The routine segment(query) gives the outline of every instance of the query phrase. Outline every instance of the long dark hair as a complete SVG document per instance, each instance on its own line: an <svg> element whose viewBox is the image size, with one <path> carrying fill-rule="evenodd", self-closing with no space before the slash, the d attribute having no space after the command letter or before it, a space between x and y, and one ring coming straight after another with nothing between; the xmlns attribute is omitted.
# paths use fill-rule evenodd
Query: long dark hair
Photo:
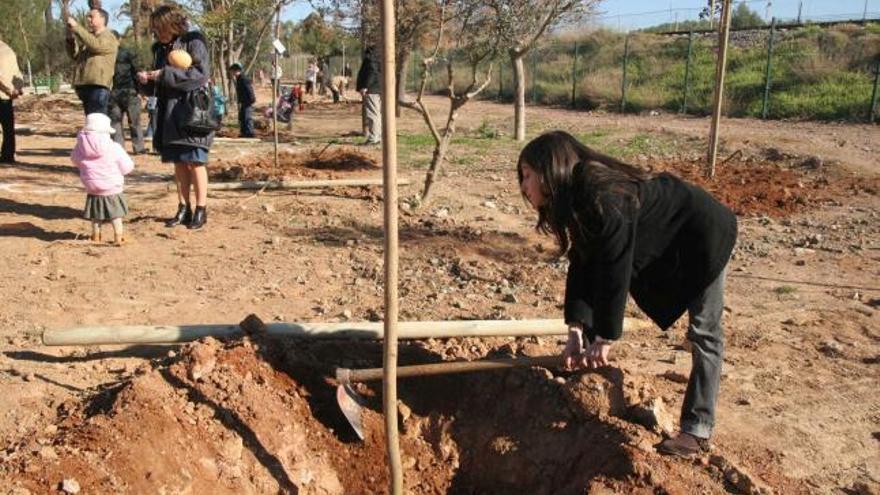
<svg viewBox="0 0 880 495"><path fill-rule="evenodd" d="M523 175L522 166L527 165L541 177L545 202L538 210L539 216L537 228L540 232L553 235L556 239L562 255L568 251L574 237L590 237L606 213L602 206L610 204L617 208L638 208L638 189L640 183L653 177L649 172L598 152L584 145L569 133L562 131L552 131L536 137L524 147L520 154L517 165L518 181L522 185Z"/></svg>

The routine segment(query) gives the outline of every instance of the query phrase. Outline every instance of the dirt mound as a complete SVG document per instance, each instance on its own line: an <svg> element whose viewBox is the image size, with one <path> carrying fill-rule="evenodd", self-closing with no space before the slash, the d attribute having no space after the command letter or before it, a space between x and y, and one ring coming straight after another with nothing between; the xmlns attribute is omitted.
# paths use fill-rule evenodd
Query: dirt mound
<svg viewBox="0 0 880 495"><path fill-rule="evenodd" d="M72 95L61 95L47 94L45 95L37 95L29 97L24 97L16 102L16 110L23 113L27 112L48 113L54 114L61 110L81 110L81 103Z"/></svg>
<svg viewBox="0 0 880 495"><path fill-rule="evenodd" d="M384 437L378 386L357 385L366 399L364 443L358 442L335 405L333 387L323 376L321 363L339 362L361 366L376 365L382 353L379 344L331 343L327 344L238 341L224 343L208 338L141 370L133 378L102 390L84 403L66 402L59 407L59 420L36 439L26 439L6 450L0 475L3 485L41 494L75 482L86 493L295 493L312 494L385 493L388 479L384 459ZM631 493L724 493L724 474L701 465L659 457L650 446L660 438L652 431L625 420L650 391L635 377L614 369L598 374L556 376L543 368L427 378L401 382L399 414L405 479L410 493L584 493L620 492ZM415 345L401 348L401 362L436 361L440 358Z"/></svg>
<svg viewBox="0 0 880 495"><path fill-rule="evenodd" d="M732 161L717 167L715 179L705 178L702 163L686 162L660 162L654 167L654 171L670 171L706 189L741 216L759 216L782 217L863 192L874 195L880 191L880 179L846 176L836 171L816 166L807 159L801 167L789 167L766 161Z"/></svg>
<svg viewBox="0 0 880 495"><path fill-rule="evenodd" d="M287 151L279 153L279 168L274 168L274 155L268 154L257 157L233 161L221 161L211 169L211 179L219 181L268 180L293 179L332 179L362 175L373 175L381 170L376 160L371 156L349 147L328 147L315 148L300 152Z"/></svg>

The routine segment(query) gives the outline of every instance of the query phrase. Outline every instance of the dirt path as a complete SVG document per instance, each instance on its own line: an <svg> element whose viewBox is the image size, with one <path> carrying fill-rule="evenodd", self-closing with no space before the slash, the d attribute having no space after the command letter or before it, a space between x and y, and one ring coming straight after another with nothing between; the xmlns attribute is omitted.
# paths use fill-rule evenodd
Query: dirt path
<svg viewBox="0 0 880 495"><path fill-rule="evenodd" d="M19 114L37 133L19 138L20 163L0 170L0 266L6 275L0 285L0 460L0 484L10 493L47 493L65 478L76 478L86 493L202 492L231 493L381 493L385 490L380 422L373 411L369 442L354 445L330 410L321 374L304 369L295 358L342 366L380 365L379 348L297 344L277 354L258 341L178 346L47 348L38 343L42 330L81 325L235 323L253 311L268 321L378 320L382 312L382 203L378 187L299 192L217 192L212 194L206 230L166 229L160 222L175 209L176 197L166 186L170 170L153 156L138 156L128 189L133 214L126 220L132 242L123 249L86 242L79 180L68 159L78 110L65 107L61 119L47 120L35 110ZM416 493L470 493L500 487L532 493L579 493L589 486L597 493L721 493L750 490L735 479L751 479L780 493L876 493L880 482L880 401L876 392L880 361L880 210L876 126L725 120L725 152L745 151L721 173L715 192L740 212L741 236L728 279L727 348L714 457L693 463L663 459L650 448L658 433L631 421L632 408L645 397L661 399L669 411L678 411L690 360L682 349L683 321L666 335L654 329L627 334L613 351L625 378L538 370L403 383L406 477ZM512 166L518 146L502 138L456 148L431 206L419 211L403 210L401 221L401 318L408 319L558 318L565 267L554 255L551 240L537 235L517 190ZM335 139L334 155L291 163L284 173L299 177L378 176L379 149L350 146L360 125L357 106L316 105L300 116L290 132L301 144L284 143L284 150L306 156ZM529 114L535 130L560 127L580 133L605 132L613 144L640 134L662 134L685 144L650 163L696 179L698 150L707 120L669 116L619 117L540 108ZM488 354L559 352L555 339L438 339L406 345L402 357L410 362L479 358ZM246 171L265 170L268 144L217 143L211 159ZM463 136L487 122L505 132L511 109L479 101L462 118ZM625 410L612 411L580 399L596 385L627 394ZM217 365L200 380L190 374L199 353L213 357ZM404 134L425 134L424 124L408 114L399 125ZM415 161L403 164L406 175L421 179ZM363 388L377 406L377 387ZM402 188L403 198L419 190L416 184Z"/></svg>

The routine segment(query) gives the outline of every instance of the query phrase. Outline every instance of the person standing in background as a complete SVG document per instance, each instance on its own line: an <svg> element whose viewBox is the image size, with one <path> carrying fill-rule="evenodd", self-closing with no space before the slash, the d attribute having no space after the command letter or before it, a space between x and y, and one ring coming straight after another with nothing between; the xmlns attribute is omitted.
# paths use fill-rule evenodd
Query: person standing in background
<svg viewBox="0 0 880 495"><path fill-rule="evenodd" d="M140 122L141 102L137 92L137 67L135 54L127 48L120 46L117 53L113 78L113 88L110 93L110 118L114 129L113 140L124 147L124 135L122 122L124 113L127 117L134 154L146 154L144 139ZM119 35L114 30L113 34L119 39Z"/></svg>
<svg viewBox="0 0 880 495"><path fill-rule="evenodd" d="M305 74L306 83L305 92L310 95L314 95L315 88L317 77L318 69L316 64L314 60L311 60L308 65Z"/></svg>
<svg viewBox="0 0 880 495"><path fill-rule="evenodd" d="M375 55L375 50L374 46L368 46L364 51L362 63L357 78L356 89L363 97L362 116L366 141L362 144L369 145L381 144L382 134L381 109L381 71L379 63Z"/></svg>
<svg viewBox="0 0 880 495"><path fill-rule="evenodd" d="M239 114L240 136L247 138L255 136L253 120L253 106L256 101L254 90L251 81L243 72L243 68L241 64L237 62L230 65L229 70L236 83L236 96L239 106Z"/></svg>
<svg viewBox="0 0 880 495"><path fill-rule="evenodd" d="M87 15L88 29L80 25L72 15L67 21L68 27L66 41L67 52L75 61L73 85L84 107L84 114L101 113L109 116L109 103L118 46L117 38L106 28L109 18L108 13L102 9L91 9Z"/></svg>
<svg viewBox="0 0 880 495"><path fill-rule="evenodd" d="M20 96L24 81L18 65L15 52L4 42L0 39L0 127L2 127L3 141L0 150L0 164L14 164L15 158L16 144L15 140L13 100Z"/></svg>

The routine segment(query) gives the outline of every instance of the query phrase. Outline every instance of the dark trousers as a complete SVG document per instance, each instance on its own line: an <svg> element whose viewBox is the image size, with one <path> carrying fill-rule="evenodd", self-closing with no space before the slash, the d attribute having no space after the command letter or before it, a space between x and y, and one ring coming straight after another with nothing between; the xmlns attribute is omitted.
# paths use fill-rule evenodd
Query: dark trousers
<svg viewBox="0 0 880 495"><path fill-rule="evenodd" d="M110 102L110 116L113 127L115 131L113 138L118 144L124 145L124 137L122 121L124 113L127 116L134 154L145 151L143 134L140 123L140 100L137 94L134 90L111 91Z"/></svg>
<svg viewBox="0 0 880 495"><path fill-rule="evenodd" d="M3 140L2 145L2 150L0 150L0 162L10 162L14 160L15 150L16 146L15 142L14 125L14 113L12 100L0 100L0 127L2 127Z"/></svg>
<svg viewBox="0 0 880 495"><path fill-rule="evenodd" d="M240 130L240 137L255 137L253 119L252 117L253 106L241 107L240 105L238 115Z"/></svg>
<svg viewBox="0 0 880 495"><path fill-rule="evenodd" d="M110 92L106 87L93 85L83 85L75 87L77 95L83 104L85 114L96 113L102 113L110 117L109 108Z"/></svg>

